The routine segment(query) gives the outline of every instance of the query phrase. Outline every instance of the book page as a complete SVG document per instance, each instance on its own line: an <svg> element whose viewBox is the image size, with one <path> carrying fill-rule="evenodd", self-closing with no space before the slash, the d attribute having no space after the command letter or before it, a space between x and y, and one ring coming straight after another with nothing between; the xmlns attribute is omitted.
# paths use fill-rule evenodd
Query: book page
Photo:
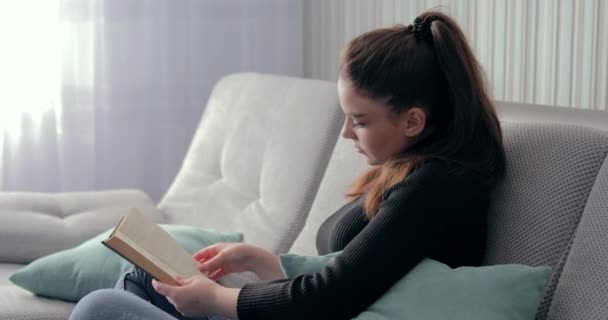
<svg viewBox="0 0 608 320"><path fill-rule="evenodd" d="M196 262L188 252L182 247L164 230L150 219L137 210L131 210L129 213L116 228L114 236L120 238L151 261L167 272L174 278L178 275L188 278L197 274L201 274L197 268Z"/></svg>

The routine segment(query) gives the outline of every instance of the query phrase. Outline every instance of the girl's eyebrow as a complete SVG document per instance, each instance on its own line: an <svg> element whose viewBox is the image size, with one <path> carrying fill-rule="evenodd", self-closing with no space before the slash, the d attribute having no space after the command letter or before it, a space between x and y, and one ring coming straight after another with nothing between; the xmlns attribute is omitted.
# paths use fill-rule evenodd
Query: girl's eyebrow
<svg viewBox="0 0 608 320"><path fill-rule="evenodd" d="M360 118L365 116L368 114L362 113L348 113L347 115L352 117L355 118Z"/></svg>

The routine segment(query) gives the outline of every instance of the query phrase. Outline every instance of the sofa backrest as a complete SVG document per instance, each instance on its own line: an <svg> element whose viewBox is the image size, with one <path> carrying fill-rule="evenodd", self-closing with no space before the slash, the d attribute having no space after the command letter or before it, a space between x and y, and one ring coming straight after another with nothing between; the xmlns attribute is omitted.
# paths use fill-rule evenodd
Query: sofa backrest
<svg viewBox="0 0 608 320"><path fill-rule="evenodd" d="M603 224L607 210L600 211L603 201L608 198L608 188L602 183L606 178L607 172L605 160L602 168L594 179L590 194L582 210L578 209L570 214L578 219L569 218L562 222L562 230L553 230L558 233L573 227L571 234L562 234L568 239L565 247L561 251L551 279L545 290L545 294L539 308L536 319L594 319L603 318L608 312L606 305L601 303L593 304L592 301L597 301L607 294L604 280L606 272L605 259L607 250L599 250L605 239L599 236L597 226ZM608 112L505 102L497 102L498 112L500 119L520 123L547 123L583 126L588 130L592 128L600 129L601 141L597 146L596 155L588 159L595 167L605 149L605 138L608 131ZM595 243L598 250L592 254L584 248L587 243ZM582 137L574 134L569 138L573 141L569 145L581 143ZM561 220L559 215L550 216L552 221ZM563 245L563 238L560 245L554 245L555 251ZM571 226L572 221L576 221L576 226ZM583 290L588 290L586 294L582 294ZM515 216L510 220L518 220ZM570 195L577 193L573 191Z"/></svg>
<svg viewBox="0 0 608 320"><path fill-rule="evenodd" d="M608 150L608 136L601 131L568 125L533 123L527 124L502 122L507 161L506 177L494 191L489 214L489 236L485 264L510 263L524 263L532 265L555 264L566 245L579 220L596 177Z"/></svg>
<svg viewBox="0 0 608 320"><path fill-rule="evenodd" d="M335 83L278 76L254 74L236 74L222 79L214 88L181 169L159 206L168 216L168 223L190 224L222 231L244 231L246 241L266 248L276 253L287 252L303 226L338 136L342 119L337 96Z"/></svg>
<svg viewBox="0 0 608 320"><path fill-rule="evenodd" d="M603 164L594 185L571 243L570 250L566 256L564 265L551 302L547 307L547 319L554 320L587 319L605 319L608 314L608 305L605 300L608 295L608 165L608 158Z"/></svg>
<svg viewBox="0 0 608 320"><path fill-rule="evenodd" d="M608 132L596 129L564 124L530 123L503 123L504 139L507 157L507 168L506 177L493 193L489 212L487 249L484 264L519 263L529 265L548 265L553 267L554 271L540 306L538 319L544 319L556 286L560 279L561 272L569 251L569 247L586 205L600 168L608 153Z"/></svg>
<svg viewBox="0 0 608 320"><path fill-rule="evenodd" d="M608 130L608 112L594 110L554 106L529 104L501 101L497 101L496 104L498 116L503 121L523 123L529 122L558 123L584 126L604 130Z"/></svg>

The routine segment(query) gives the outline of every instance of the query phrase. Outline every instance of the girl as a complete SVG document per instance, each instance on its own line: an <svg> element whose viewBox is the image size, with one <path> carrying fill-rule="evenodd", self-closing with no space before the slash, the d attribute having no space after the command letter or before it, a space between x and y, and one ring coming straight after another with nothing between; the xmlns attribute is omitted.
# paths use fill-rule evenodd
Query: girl
<svg viewBox="0 0 608 320"><path fill-rule="evenodd" d="M97 291L82 299L73 312L71 319L172 319L176 318L287 319L350 319L361 313L426 256L454 267L480 264L484 255L486 213L490 191L503 174L505 162L500 125L484 84L480 67L457 24L443 13L430 11L418 16L412 25L372 30L350 41L341 54L338 85L339 98L345 117L342 136L353 141L354 147L371 165L370 170L358 179L348 195L353 200L329 217L319 229L317 239L318 254L343 251L319 273L284 279L276 256L264 249L247 244L219 244L201 250L194 256L201 271L211 272L210 279L202 275L180 280L182 285L177 287L154 281L140 269L129 272L118 285L134 294L109 289ZM240 289L226 288L213 281L223 275L240 271L253 271L266 281L249 284Z"/></svg>

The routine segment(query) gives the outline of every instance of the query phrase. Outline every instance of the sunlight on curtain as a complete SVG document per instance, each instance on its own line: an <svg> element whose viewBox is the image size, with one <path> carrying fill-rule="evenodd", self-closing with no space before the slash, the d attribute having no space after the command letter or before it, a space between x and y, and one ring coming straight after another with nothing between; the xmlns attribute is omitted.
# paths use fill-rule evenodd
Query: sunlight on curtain
<svg viewBox="0 0 608 320"><path fill-rule="evenodd" d="M56 109L61 106L59 90L60 86L60 39L58 13L58 2L54 0L35 1L27 0L17 1L0 1L0 71L0 131L2 135L17 139L21 134L23 122L28 122L28 127L38 127L44 113L53 110L60 114Z"/></svg>
<svg viewBox="0 0 608 320"><path fill-rule="evenodd" d="M62 192L124 188L142 189L156 200L160 199L180 167L213 85L224 75L240 71L257 72L303 76L302 4L298 1L262 0L201 1L197 0L0 0L0 191Z"/></svg>

